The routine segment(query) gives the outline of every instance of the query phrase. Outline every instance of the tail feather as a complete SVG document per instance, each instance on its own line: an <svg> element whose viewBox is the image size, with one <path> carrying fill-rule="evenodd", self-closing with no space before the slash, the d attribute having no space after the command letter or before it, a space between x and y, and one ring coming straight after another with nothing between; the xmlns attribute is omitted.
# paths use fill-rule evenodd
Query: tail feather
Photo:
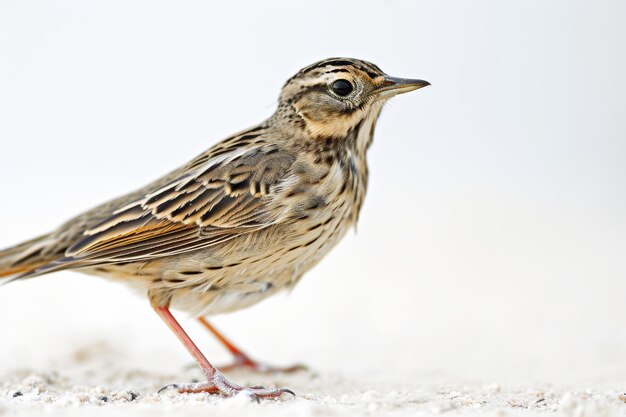
<svg viewBox="0 0 626 417"><path fill-rule="evenodd" d="M53 246L48 234L38 237L14 246L0 251L0 278L8 278L26 274L42 266L59 257L55 250L51 250Z"/></svg>
<svg viewBox="0 0 626 417"><path fill-rule="evenodd" d="M5 270L1 271L0 272L0 278L11 277L11 276L19 274L28 272L42 265L43 264L37 264L33 265L26 265Z"/></svg>

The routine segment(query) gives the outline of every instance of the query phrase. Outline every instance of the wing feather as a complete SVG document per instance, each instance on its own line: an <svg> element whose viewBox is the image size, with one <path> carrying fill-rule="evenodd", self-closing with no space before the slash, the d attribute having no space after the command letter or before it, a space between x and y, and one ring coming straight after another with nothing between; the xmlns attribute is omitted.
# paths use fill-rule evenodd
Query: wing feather
<svg viewBox="0 0 626 417"><path fill-rule="evenodd" d="M290 175L290 168L296 158L273 145L237 147L232 145L227 153L221 147L217 156L206 158L203 164L194 163L190 169L167 184L145 194L141 198L114 211L101 222L85 231L82 238L67 249L65 258L72 263L84 261L89 264L104 262L121 262L142 260L192 251L222 243L241 235L269 226L277 221L276 213L272 209L278 185Z"/></svg>

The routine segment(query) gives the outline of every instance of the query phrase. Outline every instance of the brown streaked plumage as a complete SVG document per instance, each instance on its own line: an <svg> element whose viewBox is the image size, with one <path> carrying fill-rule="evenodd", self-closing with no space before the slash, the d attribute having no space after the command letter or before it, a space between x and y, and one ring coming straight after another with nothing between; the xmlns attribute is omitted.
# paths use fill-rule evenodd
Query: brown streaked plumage
<svg viewBox="0 0 626 417"><path fill-rule="evenodd" d="M101 205L70 220L50 233L0 252L0 276L14 280L69 269L116 279L143 289L156 311L172 329L197 361L207 378L207 382L176 386L182 392L219 392L228 396L243 390L255 397L276 397L289 390L241 387L229 381L209 363L169 312L170 307L187 311L197 316L211 315L247 307L277 292L291 287L331 249L357 221L367 187L368 176L366 153L373 137L375 124L385 101L393 95L427 86L428 82L389 77L373 64L350 58L331 58L304 68L287 81L281 92L278 108L272 117L259 125L223 140L182 167L136 191ZM217 332L205 319L202 323L223 342L243 365L257 367L254 363Z"/></svg>

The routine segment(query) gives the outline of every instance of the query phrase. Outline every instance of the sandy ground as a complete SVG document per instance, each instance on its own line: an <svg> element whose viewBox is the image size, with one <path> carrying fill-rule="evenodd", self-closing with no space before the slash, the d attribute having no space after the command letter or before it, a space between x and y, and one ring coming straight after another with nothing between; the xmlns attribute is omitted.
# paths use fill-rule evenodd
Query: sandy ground
<svg viewBox="0 0 626 417"><path fill-rule="evenodd" d="M26 369L7 371L0 376L0 415L19 416L42 414L49 416L158 416L162 415L217 416L345 416L361 415L384 416L422 415L514 416L562 415L567 416L595 416L626 415L626 393L617 388L619 384L598 384L594 387L538 384L516 386L490 381L454 381L441 372L394 372L392 377L380 369L358 372L299 371L293 374L259 374L243 370L230 373L231 378L241 383L289 387L297 393L296 398L286 395L279 400L265 400L258 404L245 395L229 398L206 394L180 394L170 391L157 393L160 387L169 383L195 380L200 377L199 371L191 364L172 374L152 373L141 370L123 369L115 364L115 353L104 345L98 344L78 349L61 369L42 372Z"/></svg>

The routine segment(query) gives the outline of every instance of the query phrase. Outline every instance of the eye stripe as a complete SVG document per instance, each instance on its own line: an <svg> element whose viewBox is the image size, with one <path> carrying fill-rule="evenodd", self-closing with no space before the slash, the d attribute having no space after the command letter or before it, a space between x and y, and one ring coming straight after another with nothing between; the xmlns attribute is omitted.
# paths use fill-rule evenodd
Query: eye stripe
<svg viewBox="0 0 626 417"><path fill-rule="evenodd" d="M336 69L330 70L325 72L325 74L338 73L348 73L350 72L346 69L342 68L338 68Z"/></svg>
<svg viewBox="0 0 626 417"><path fill-rule="evenodd" d="M353 62L346 60L325 60L327 61L322 61L306 68L301 71L302 74L305 74L315 69L328 66L356 66L355 62Z"/></svg>
<svg viewBox="0 0 626 417"><path fill-rule="evenodd" d="M306 79L307 74L316 70L319 70L318 75L326 75L334 73L350 73L350 68L358 69L364 73L373 80L385 74L379 69L379 67L366 61L348 58L331 58L313 64L302 69L292 77L288 79L284 86L288 85L299 78ZM339 66L344 68L324 68L329 66Z"/></svg>
<svg viewBox="0 0 626 417"><path fill-rule="evenodd" d="M372 79L376 78L379 75L374 72L364 69L361 70L363 71Z"/></svg>
<svg viewBox="0 0 626 417"><path fill-rule="evenodd" d="M367 74L370 78L374 79L383 73L378 67L373 64L368 63L364 62L355 61L355 62L344 60L330 60L328 61L323 61L306 68L301 71L300 74L303 75L312 71L316 69L321 68L328 66L350 66L355 68ZM326 71L325 74L329 73L338 72L350 72L344 68L338 68L332 70Z"/></svg>

